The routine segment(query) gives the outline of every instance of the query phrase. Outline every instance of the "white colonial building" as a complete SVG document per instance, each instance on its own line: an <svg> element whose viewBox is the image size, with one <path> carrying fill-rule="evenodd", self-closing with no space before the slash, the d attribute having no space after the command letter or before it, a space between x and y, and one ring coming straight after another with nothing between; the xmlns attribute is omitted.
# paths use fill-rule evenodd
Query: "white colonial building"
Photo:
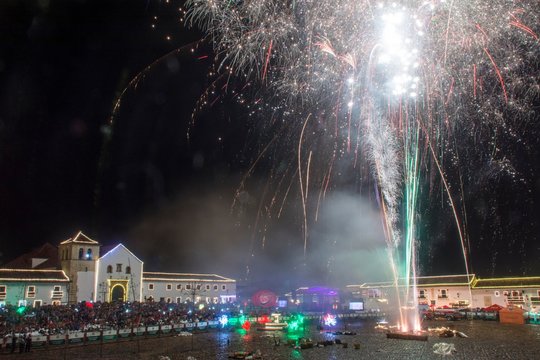
<svg viewBox="0 0 540 360"><path fill-rule="evenodd" d="M142 284L143 262L139 259L123 245L119 244L98 259L96 265L95 279L93 282L93 300L102 302L123 301L141 301L142 297Z"/></svg>
<svg viewBox="0 0 540 360"><path fill-rule="evenodd" d="M540 277L508 277L506 278L476 278L473 284L472 290L473 298L473 307L487 307L495 304L506 307L511 305L536 312L540 311Z"/></svg>
<svg viewBox="0 0 540 360"><path fill-rule="evenodd" d="M434 308L463 308L467 307L476 308L484 308L494 305L505 307L512 305L526 310L540 311L540 277L514 277L481 279L472 274L468 275L452 275L417 277L416 295L419 305L424 305ZM364 283L360 285L348 285L347 289L350 295L351 301L359 300L363 301L365 310L386 311L396 310L396 288L392 282L379 282L377 283Z"/></svg>
<svg viewBox="0 0 540 360"><path fill-rule="evenodd" d="M143 262L121 243L111 248L104 246L79 231L76 235L60 243L57 248L49 243L21 256L7 264L6 269L0 269L0 304L22 304L35 305L77 303L83 301L105 302L120 301L153 301L212 303L229 303L236 300L236 281L219 275L211 274L143 272Z"/></svg>
<svg viewBox="0 0 540 360"><path fill-rule="evenodd" d="M187 302L212 304L220 304L231 303L236 300L236 281L219 275L213 274L175 273L153 272L143 272L143 300L163 301L173 303L183 303Z"/></svg>
<svg viewBox="0 0 540 360"><path fill-rule="evenodd" d="M0 306L5 305L30 306L38 307L42 305L54 305L67 304L68 300L68 287L69 279L62 270L12 269L0 269Z"/></svg>

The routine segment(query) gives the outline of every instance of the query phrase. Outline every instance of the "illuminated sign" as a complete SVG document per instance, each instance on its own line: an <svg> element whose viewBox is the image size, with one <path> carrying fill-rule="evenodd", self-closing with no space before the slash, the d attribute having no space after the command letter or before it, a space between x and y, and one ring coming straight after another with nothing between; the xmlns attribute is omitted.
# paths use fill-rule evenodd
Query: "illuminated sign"
<svg viewBox="0 0 540 360"><path fill-rule="evenodd" d="M364 303L362 302L350 302L349 307L350 310L364 310Z"/></svg>

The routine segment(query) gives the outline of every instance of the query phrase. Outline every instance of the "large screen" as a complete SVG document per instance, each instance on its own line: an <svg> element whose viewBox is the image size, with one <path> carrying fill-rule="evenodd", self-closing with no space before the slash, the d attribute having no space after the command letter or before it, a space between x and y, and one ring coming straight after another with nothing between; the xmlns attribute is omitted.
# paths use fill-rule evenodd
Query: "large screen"
<svg viewBox="0 0 540 360"><path fill-rule="evenodd" d="M349 307L350 310L364 310L364 303L362 302L350 302Z"/></svg>

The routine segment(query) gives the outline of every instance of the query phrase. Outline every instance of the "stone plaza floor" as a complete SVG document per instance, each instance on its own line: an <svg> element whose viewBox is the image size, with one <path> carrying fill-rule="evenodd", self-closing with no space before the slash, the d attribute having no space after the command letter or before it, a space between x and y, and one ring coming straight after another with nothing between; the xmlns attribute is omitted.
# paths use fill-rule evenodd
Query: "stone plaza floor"
<svg viewBox="0 0 540 360"><path fill-rule="evenodd" d="M229 355L237 351L259 351L263 359L311 359L315 360L328 359L336 360L361 359L477 359L481 360L506 359L540 359L540 325L519 325L503 324L493 321L428 321L423 324L427 327L448 327L467 334L468 338L440 338L434 334L425 341L387 339L384 331L375 329L375 323L368 321L359 321L348 324L346 330L356 332L356 335L335 335L317 330L313 327L295 336L310 337L314 342L339 339L349 346L335 345L305 349L296 349L287 345L287 340L292 340L291 336L283 332L265 332L252 329L248 331L213 331L197 333L192 336L171 336L153 337L146 339L134 339L117 342L72 346L52 346L48 349L36 349L27 354L1 355L5 359L104 359L159 359L166 356L170 359L227 359ZM441 342L453 344L456 350L452 355L443 356L434 353L433 346Z"/></svg>

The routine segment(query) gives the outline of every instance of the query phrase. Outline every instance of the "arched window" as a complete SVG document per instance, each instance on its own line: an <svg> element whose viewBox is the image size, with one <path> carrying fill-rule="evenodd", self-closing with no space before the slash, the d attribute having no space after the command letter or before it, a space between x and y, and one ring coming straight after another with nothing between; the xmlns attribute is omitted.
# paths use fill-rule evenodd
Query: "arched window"
<svg viewBox="0 0 540 360"><path fill-rule="evenodd" d="M131 274L131 270L130 266L127 266L125 270L126 275L127 274Z"/></svg>
<svg viewBox="0 0 540 360"><path fill-rule="evenodd" d="M108 265L107 268L107 273L112 273L112 265Z"/></svg>
<svg viewBox="0 0 540 360"><path fill-rule="evenodd" d="M88 248L86 254L86 258L87 260L91 260L92 258L92 249L90 248Z"/></svg>
<svg viewBox="0 0 540 360"><path fill-rule="evenodd" d="M79 259L83 259L83 256L84 250L85 249L81 248L79 250Z"/></svg>

